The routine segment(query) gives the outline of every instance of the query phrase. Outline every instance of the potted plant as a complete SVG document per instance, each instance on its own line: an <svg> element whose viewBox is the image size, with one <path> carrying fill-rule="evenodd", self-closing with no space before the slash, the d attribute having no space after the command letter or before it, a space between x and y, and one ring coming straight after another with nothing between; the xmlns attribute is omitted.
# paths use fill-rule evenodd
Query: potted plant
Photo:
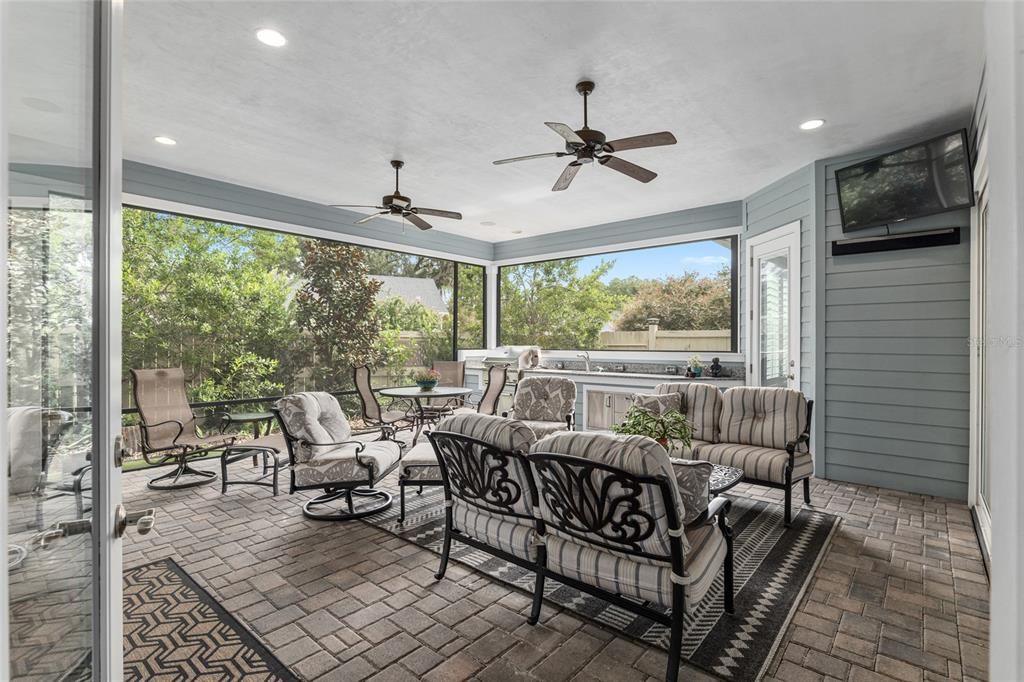
<svg viewBox="0 0 1024 682"><path fill-rule="evenodd" d="M433 369L419 369L414 372L412 376L415 383L419 386L421 390L428 391L436 387L441 377L440 373Z"/></svg>
<svg viewBox="0 0 1024 682"><path fill-rule="evenodd" d="M677 410L667 410L659 415L649 410L634 406L628 410L622 422L611 427L613 432L621 434L640 435L649 437L655 440L664 447L668 448L670 441L679 441L688 448L691 444L691 429L687 416Z"/></svg>
<svg viewBox="0 0 1024 682"><path fill-rule="evenodd" d="M695 355L690 358L689 362L689 366L690 370L694 377L701 377L703 371L704 365L698 355Z"/></svg>

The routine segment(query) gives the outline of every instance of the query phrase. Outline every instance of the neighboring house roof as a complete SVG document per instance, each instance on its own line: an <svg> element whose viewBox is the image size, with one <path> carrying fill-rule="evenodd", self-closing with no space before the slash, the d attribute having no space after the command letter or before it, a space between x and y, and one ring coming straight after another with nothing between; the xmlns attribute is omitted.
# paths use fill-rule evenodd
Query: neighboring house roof
<svg viewBox="0 0 1024 682"><path fill-rule="evenodd" d="M409 303L419 302L426 307L439 313L445 314L449 312L439 289L433 279L412 277L376 275L370 275L371 279L379 280L383 283L376 296L377 301L393 297L399 297Z"/></svg>

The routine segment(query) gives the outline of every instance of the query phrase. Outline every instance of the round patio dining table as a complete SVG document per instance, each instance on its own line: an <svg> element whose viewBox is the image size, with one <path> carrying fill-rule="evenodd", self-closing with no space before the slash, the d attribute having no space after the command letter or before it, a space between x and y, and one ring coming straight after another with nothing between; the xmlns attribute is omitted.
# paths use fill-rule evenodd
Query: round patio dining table
<svg viewBox="0 0 1024 682"><path fill-rule="evenodd" d="M415 420L415 430L412 442L414 447L424 427L429 422L423 400L432 398L449 399L466 397L472 393L472 389L463 387L449 386L438 386L425 390L417 386L406 386L380 389L379 394L386 397L412 400L417 412L413 415Z"/></svg>

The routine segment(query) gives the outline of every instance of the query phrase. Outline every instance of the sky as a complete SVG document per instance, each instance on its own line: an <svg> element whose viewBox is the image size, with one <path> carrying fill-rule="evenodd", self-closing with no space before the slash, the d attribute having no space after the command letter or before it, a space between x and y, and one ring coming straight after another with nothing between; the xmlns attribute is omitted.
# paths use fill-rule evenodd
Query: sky
<svg viewBox="0 0 1024 682"><path fill-rule="evenodd" d="M688 271L707 276L715 275L722 266L732 263L730 249L713 241L702 241L692 243L658 247L611 254L583 257L580 272L588 272L602 261L614 260L615 264L602 280L606 282L615 278L624 278L633 275L643 278L658 278L670 275L678 276Z"/></svg>

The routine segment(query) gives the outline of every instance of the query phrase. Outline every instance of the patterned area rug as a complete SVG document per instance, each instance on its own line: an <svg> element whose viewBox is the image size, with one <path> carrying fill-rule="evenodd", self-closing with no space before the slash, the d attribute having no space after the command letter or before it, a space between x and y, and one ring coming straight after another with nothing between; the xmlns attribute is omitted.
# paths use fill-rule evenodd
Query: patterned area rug
<svg viewBox="0 0 1024 682"><path fill-rule="evenodd" d="M723 579L720 573L710 591L687 618L681 655L694 665L728 680L758 680L768 665L819 561L824 555L839 520L837 516L807 508L800 510L789 530L784 527L782 506L733 496L729 519L734 531L735 615L725 614L723 607ZM669 633L665 627L550 579L545 586L546 599L625 635L662 648L668 647ZM433 486L417 496L414 487L407 490L407 512L405 524L398 524L398 503L383 513L363 520L399 537L439 553L444 525L442 488ZM505 583L532 594L533 573L476 549L455 542L450 557Z"/></svg>
<svg viewBox="0 0 1024 682"><path fill-rule="evenodd" d="M171 559L164 559L124 571L124 680L243 680L255 682L297 682L297 678L263 645Z"/></svg>

